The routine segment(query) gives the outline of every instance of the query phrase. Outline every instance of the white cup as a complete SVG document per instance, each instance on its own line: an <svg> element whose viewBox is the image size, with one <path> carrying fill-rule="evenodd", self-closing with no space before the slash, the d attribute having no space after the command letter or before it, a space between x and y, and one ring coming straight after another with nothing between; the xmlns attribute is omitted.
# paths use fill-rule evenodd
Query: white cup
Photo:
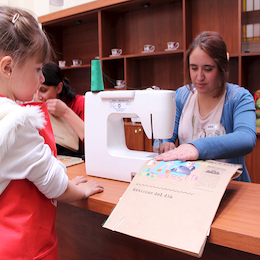
<svg viewBox="0 0 260 260"><path fill-rule="evenodd" d="M179 45L179 43L177 42L167 42L168 51L169 50L174 50L178 49Z"/></svg>
<svg viewBox="0 0 260 260"><path fill-rule="evenodd" d="M59 67L65 67L66 65L66 61L63 60L59 60L58 63L59 63Z"/></svg>
<svg viewBox="0 0 260 260"><path fill-rule="evenodd" d="M153 52L155 50L155 46L153 45L144 45L144 51L147 52Z"/></svg>
<svg viewBox="0 0 260 260"><path fill-rule="evenodd" d="M115 49L111 49L111 52L113 56L117 56L122 54L122 49L114 48Z"/></svg>
<svg viewBox="0 0 260 260"><path fill-rule="evenodd" d="M116 80L116 87L119 88L124 88L125 85L125 81L123 80Z"/></svg>
<svg viewBox="0 0 260 260"><path fill-rule="evenodd" d="M74 59L72 60L73 66L80 66L82 64L82 60L78 59Z"/></svg>

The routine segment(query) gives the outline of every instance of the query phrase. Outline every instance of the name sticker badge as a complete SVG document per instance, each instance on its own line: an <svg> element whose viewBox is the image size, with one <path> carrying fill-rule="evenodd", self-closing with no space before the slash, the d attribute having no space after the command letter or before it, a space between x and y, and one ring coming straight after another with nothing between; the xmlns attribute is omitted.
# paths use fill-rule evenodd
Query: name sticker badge
<svg viewBox="0 0 260 260"><path fill-rule="evenodd" d="M208 124L207 127L206 131L207 129L207 131L212 130L218 130L218 124Z"/></svg>

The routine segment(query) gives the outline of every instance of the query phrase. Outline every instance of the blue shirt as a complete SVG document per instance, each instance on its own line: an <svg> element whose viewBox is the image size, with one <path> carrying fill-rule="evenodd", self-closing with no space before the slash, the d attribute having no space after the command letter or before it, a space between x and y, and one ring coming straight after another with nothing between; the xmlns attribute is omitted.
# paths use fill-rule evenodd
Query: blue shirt
<svg viewBox="0 0 260 260"><path fill-rule="evenodd" d="M229 163L243 164L243 173L235 180L250 182L250 178L245 163L245 155L251 152L254 148L256 141L256 124L255 105L253 97L247 89L234 84L226 83L227 90L221 119L221 123L226 131L226 135L198 139L190 143L197 148L199 155L198 160L219 159L228 159ZM186 85L177 89L175 94L176 106L176 114L174 131L172 138L163 140L163 142L176 142L178 135L178 129L180 117L184 106L191 91ZM158 146L158 140L155 140L154 147Z"/></svg>

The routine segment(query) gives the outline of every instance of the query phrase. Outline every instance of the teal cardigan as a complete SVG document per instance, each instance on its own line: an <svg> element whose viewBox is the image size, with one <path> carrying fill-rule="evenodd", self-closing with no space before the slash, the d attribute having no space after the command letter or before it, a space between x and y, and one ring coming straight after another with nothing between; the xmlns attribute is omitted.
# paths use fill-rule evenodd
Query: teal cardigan
<svg viewBox="0 0 260 260"><path fill-rule="evenodd" d="M245 155L253 151L256 141L256 124L255 105L253 97L248 90L235 84L227 83L227 90L221 119L221 123L224 127L226 131L226 135L198 139L190 143L198 149L199 155L199 160L218 159L228 159L229 163L243 164L243 173L235 180L250 182L250 178L245 163ZM176 106L176 111L175 126L172 138L163 140L163 142L176 142L178 135L178 130L179 122L182 110L191 91L187 85L186 85L177 89L175 94ZM155 140L154 147L158 146L158 140Z"/></svg>

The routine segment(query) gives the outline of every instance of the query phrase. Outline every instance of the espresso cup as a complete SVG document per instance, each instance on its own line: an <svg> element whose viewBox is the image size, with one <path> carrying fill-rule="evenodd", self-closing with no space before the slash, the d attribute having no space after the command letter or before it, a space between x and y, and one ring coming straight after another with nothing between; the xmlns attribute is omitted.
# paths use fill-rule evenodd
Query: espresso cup
<svg viewBox="0 0 260 260"><path fill-rule="evenodd" d="M174 50L178 49L179 45L179 43L177 42L167 42L168 51L169 50Z"/></svg>
<svg viewBox="0 0 260 260"><path fill-rule="evenodd" d="M63 60L59 60L58 63L59 63L59 67L65 67L66 65L66 61Z"/></svg>
<svg viewBox="0 0 260 260"><path fill-rule="evenodd" d="M82 64L82 60L78 59L74 59L72 60L73 66L80 66Z"/></svg>
<svg viewBox="0 0 260 260"><path fill-rule="evenodd" d="M144 51L147 52L153 52L155 50L155 46L153 45L144 45Z"/></svg>
<svg viewBox="0 0 260 260"><path fill-rule="evenodd" d="M117 56L122 54L122 49L114 48L115 49L111 49L111 52L113 56Z"/></svg>

